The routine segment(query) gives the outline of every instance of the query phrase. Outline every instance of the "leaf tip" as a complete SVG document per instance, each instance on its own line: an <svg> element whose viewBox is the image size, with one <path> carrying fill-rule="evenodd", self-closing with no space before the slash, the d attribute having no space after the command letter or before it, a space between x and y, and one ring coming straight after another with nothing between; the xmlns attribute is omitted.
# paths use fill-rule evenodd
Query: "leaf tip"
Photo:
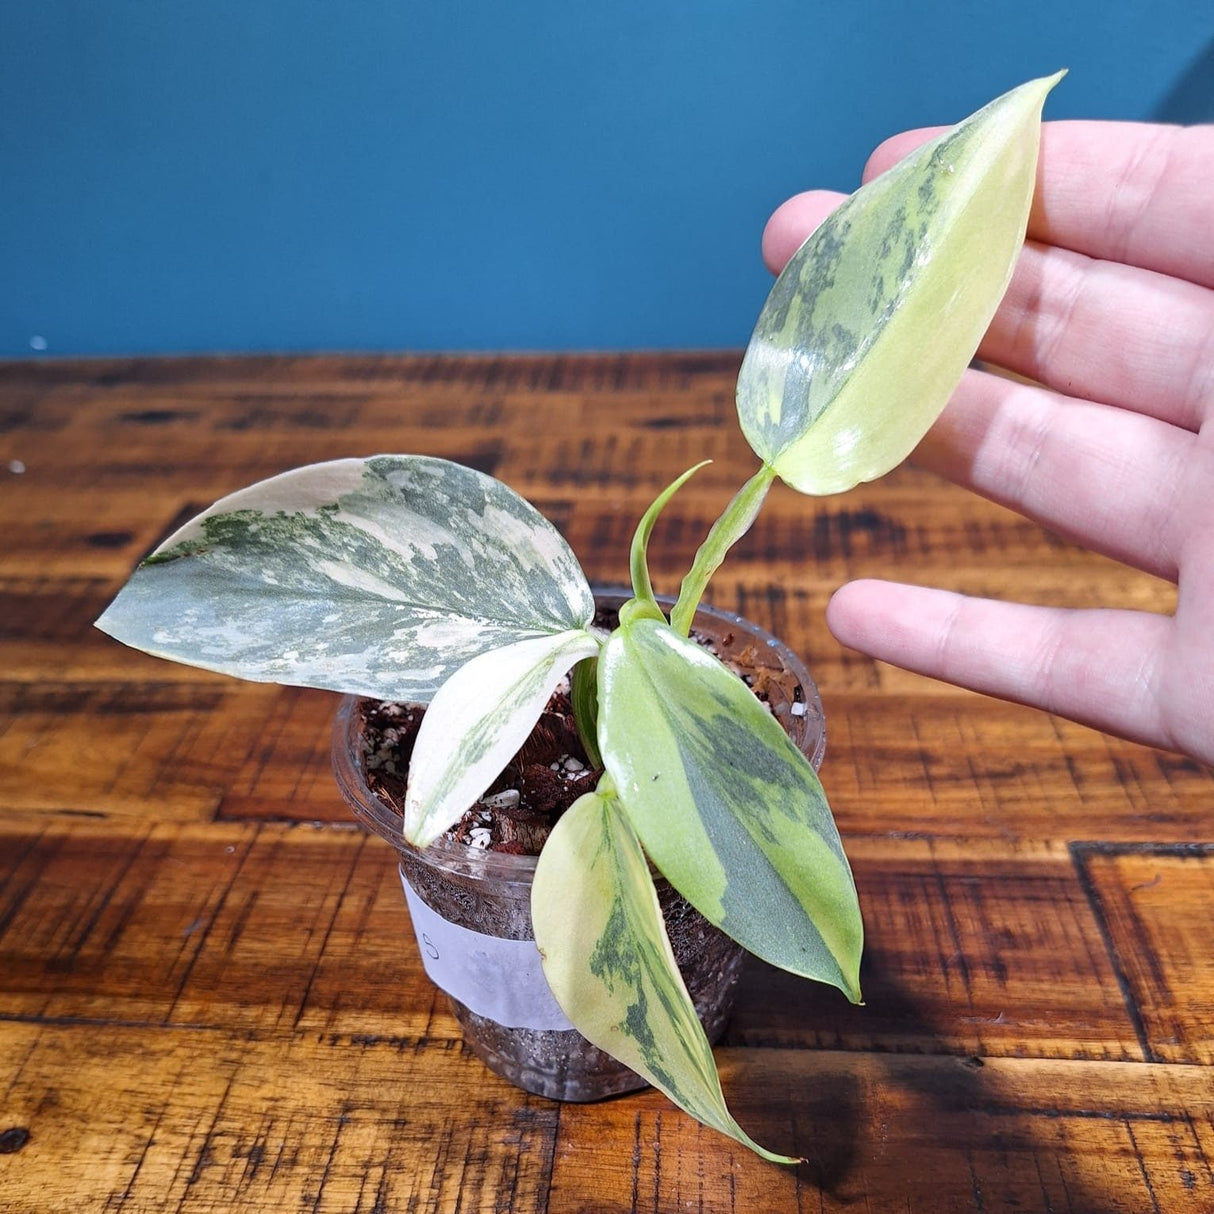
<svg viewBox="0 0 1214 1214"><path fill-rule="evenodd" d="M858 1007L865 1006L861 988L859 972L859 957L857 956L856 964L851 971L843 975L844 980L842 988L845 995L852 1005Z"/></svg>
<svg viewBox="0 0 1214 1214"><path fill-rule="evenodd" d="M1038 77L1028 81L1004 95L1005 99L1017 96L1027 99L1031 98L1036 102L1038 110L1043 107L1047 97L1058 84L1069 72L1069 68L1062 68L1052 74Z"/></svg>
<svg viewBox="0 0 1214 1214"><path fill-rule="evenodd" d="M761 1146L748 1136L743 1133L738 1140L762 1158L769 1162L793 1167L797 1167L809 1162L808 1157L799 1155L793 1156L771 1151Z"/></svg>
<svg viewBox="0 0 1214 1214"><path fill-rule="evenodd" d="M765 1153L767 1159L773 1162L794 1167L798 1167L809 1162L808 1158L803 1156L786 1156L775 1153Z"/></svg>
<svg viewBox="0 0 1214 1214"><path fill-rule="evenodd" d="M1064 67L1051 74L1040 78L1037 82L1041 87L1043 100L1069 73L1069 68Z"/></svg>

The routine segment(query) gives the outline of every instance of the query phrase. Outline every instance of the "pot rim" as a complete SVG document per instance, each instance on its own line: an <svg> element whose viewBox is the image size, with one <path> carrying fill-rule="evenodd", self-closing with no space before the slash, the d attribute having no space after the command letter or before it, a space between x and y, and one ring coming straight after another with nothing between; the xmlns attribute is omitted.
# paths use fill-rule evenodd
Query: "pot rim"
<svg viewBox="0 0 1214 1214"><path fill-rule="evenodd" d="M339 791L361 823L404 855L408 854L444 872L530 887L539 857L477 850L451 840L439 839L424 849L415 848L403 838L400 816L377 797L367 785L360 768L357 703L365 697L343 695L335 715L332 734L332 765ZM702 604L695 614L743 631L770 651L800 685L806 709L804 715L793 719L797 727L788 733L817 771L822 761L826 740L823 710L817 686L802 659L783 642L747 618L724 609ZM617 607L634 596L628 588L596 587L592 589L598 606ZM667 612L675 604L672 596L658 595L657 600Z"/></svg>

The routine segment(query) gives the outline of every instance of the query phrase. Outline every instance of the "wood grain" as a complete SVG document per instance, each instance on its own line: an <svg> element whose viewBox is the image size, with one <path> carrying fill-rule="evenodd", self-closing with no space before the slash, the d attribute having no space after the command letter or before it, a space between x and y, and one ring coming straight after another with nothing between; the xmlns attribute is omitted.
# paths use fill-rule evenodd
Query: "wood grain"
<svg viewBox="0 0 1214 1214"><path fill-rule="evenodd" d="M905 1211L1037 1210L1071 1214L1141 1214L1145 1211L1204 1211L1214 1206L1209 1078L1190 1069L1022 1060L989 1061L891 1055L769 1050L722 1053L727 1094L740 1118L762 1137L809 1159L796 1171L757 1170L695 1123L677 1116L654 1093L632 1098L633 1116L603 1127L590 1109L564 1109L552 1183L551 1212L606 1209L663 1212L690 1208L709 1211L874 1209ZM617 1160L630 1152L638 1163L631 1175L622 1174Z"/></svg>
<svg viewBox="0 0 1214 1214"><path fill-rule="evenodd" d="M1214 940L1214 779L1196 764L878 665L835 644L822 618L830 593L847 577L878 574L1037 602L1171 610L1173 588L1089 554L911 467L832 500L810 501L780 488L713 584L711 599L773 630L809 659L827 708L826 784L852 860L868 926L863 1008L754 961L719 1058L734 1112L758 1139L809 1158L798 1170L776 1169L696 1125L653 1091L589 1106L556 1105L511 1089L472 1057L414 950L392 850L354 826L328 771L333 695L238 683L129 652L90 626L139 558L192 513L229 490L303 462L383 451L418 451L471 462L531 497L567 535L594 581L623 582L632 527L654 492L690 464L712 457L663 518L649 547L659 589L674 589L709 522L754 465L732 419L737 354L187 359L0 364L0 1210L17 1214L162 1211L789 1211L1214 1211Z"/></svg>
<svg viewBox="0 0 1214 1214"><path fill-rule="evenodd" d="M293 1033L264 1038L213 1031L168 1030L150 1034L140 1028L43 1025L9 1025L0 1039L0 1066L9 1080L4 1113L11 1123L30 1128L22 1149L0 1157L0 1191L11 1214L39 1214L69 1208L132 1211L322 1210L490 1209L543 1210L560 1110L550 1102L521 1094L490 1075L454 1041L434 1041L421 1048Z"/></svg>
<svg viewBox="0 0 1214 1214"><path fill-rule="evenodd" d="M1214 992L1211 988L1211 926L1214 922L1214 845L1144 846L1082 844L1075 848L1096 909L1107 933L1112 958L1124 981L1139 1019L1147 1058L1157 1061L1214 1065Z"/></svg>
<svg viewBox="0 0 1214 1214"><path fill-rule="evenodd" d="M856 837L848 848L866 920L865 956L861 976L866 1005L854 1008L834 992L755 963L726 1039L744 1045L978 1055L1141 1060L1145 1055L1115 967L1105 952L1100 926L1065 847L1010 846L985 839L917 840Z"/></svg>

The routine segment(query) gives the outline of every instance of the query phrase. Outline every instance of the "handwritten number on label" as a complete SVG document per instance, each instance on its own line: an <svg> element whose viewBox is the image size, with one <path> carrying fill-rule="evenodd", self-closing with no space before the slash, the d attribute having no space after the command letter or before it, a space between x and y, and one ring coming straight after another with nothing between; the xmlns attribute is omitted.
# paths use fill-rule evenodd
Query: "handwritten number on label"
<svg viewBox="0 0 1214 1214"><path fill-rule="evenodd" d="M439 960L439 952L428 934L423 933L421 937L424 950L430 959L435 960Z"/></svg>

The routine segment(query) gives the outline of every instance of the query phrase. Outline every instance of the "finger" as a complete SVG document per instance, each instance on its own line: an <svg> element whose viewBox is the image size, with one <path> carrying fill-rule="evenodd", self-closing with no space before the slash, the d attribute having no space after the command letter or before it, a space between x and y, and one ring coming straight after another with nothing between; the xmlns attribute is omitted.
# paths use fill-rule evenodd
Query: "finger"
<svg viewBox="0 0 1214 1214"><path fill-rule="evenodd" d="M979 350L979 356L1072 396L1132 409L1196 432L1214 409L1214 291L1162 275L1031 242L1024 247L1007 293Z"/></svg>
<svg viewBox="0 0 1214 1214"><path fill-rule="evenodd" d="M914 455L917 462L1094 550L1174 582L1187 519L1177 502L1210 500L1199 495L1214 490L1190 483L1202 473L1203 462L1192 459L1197 437L1152 418L1084 401L1071 400L1048 391L985 372L968 370L953 398Z"/></svg>
<svg viewBox="0 0 1214 1214"><path fill-rule="evenodd" d="M1135 266L1214 288L1214 243L1209 238L1214 189L1214 126L1179 127L1140 123L1068 121L1043 124L1036 193L1028 227L1029 238L1093 257ZM884 171L916 147L947 128L938 127L906 132L885 142L872 154L864 173L864 181Z"/></svg>
<svg viewBox="0 0 1214 1214"><path fill-rule="evenodd" d="M762 254L765 263L772 273L779 273L792 255L825 218L843 202L847 195L828 191L819 190L798 194L780 205L768 221L762 237Z"/></svg>
<svg viewBox="0 0 1214 1214"><path fill-rule="evenodd" d="M1172 749L1176 747L1160 709L1156 669L1169 641L1171 622L1167 617L1116 610L1065 610L976 599L946 591L877 581L858 581L842 586L828 605L827 622L837 639L876 658L922 674L1008 700L1031 705L1131 739Z"/></svg>
<svg viewBox="0 0 1214 1214"><path fill-rule="evenodd" d="M1190 546L1183 556L1174 621L1174 641L1161 670L1162 707L1173 736L1185 752L1214 768L1214 646L1210 643L1214 634L1214 528L1208 523L1198 523L1190 538Z"/></svg>
<svg viewBox="0 0 1214 1214"><path fill-rule="evenodd" d="M924 143L952 129L948 126L932 126L912 129L892 136L884 141L872 152L862 172L862 182L865 183L892 167Z"/></svg>

